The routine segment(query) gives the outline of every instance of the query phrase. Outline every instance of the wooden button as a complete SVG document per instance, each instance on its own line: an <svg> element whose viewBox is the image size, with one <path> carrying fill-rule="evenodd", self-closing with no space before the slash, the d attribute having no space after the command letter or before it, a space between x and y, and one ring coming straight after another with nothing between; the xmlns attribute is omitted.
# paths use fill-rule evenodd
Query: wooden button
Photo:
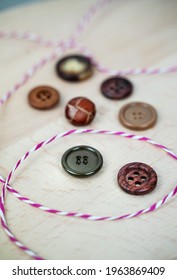
<svg viewBox="0 0 177 280"><path fill-rule="evenodd" d="M119 113L119 117L121 124L130 129L137 130L144 130L149 128L153 126L156 122L157 118L157 114L155 109L150 105L145 103L139 102L132 102L134 103L130 103L122 107Z"/></svg>
<svg viewBox="0 0 177 280"><path fill-rule="evenodd" d="M93 68L90 59L84 56L78 55L70 55L63 58L57 63L56 68L57 74L63 79L72 82L76 82L84 80L90 77L93 73Z"/></svg>
<svg viewBox="0 0 177 280"><path fill-rule="evenodd" d="M62 161L61 162L64 169L67 172L71 175L78 177L87 177L96 174L101 168L103 164L103 160L102 156L99 151L92 147L80 145L82 146L79 146L73 147L66 151L62 157Z"/></svg>
<svg viewBox="0 0 177 280"><path fill-rule="evenodd" d="M68 103L65 110L65 115L68 120L73 124L77 126L80 126L89 124L93 119L96 113L96 108L93 102L86 98L82 97L76 97L78 98L74 98L68 102Z"/></svg>
<svg viewBox="0 0 177 280"><path fill-rule="evenodd" d="M101 91L104 96L110 99L118 100L123 99L127 97L132 93L133 87L131 83L126 79L121 77L113 77L104 81L101 86Z"/></svg>
<svg viewBox="0 0 177 280"><path fill-rule="evenodd" d="M43 109L41 110L48 109L49 109L53 107L58 103L60 98L59 93L57 90L51 87L47 86L40 86L31 90L28 97L29 103L31 106L37 109Z"/></svg>
<svg viewBox="0 0 177 280"><path fill-rule="evenodd" d="M157 182L157 175L155 171L149 166L143 163L137 162L134 162L127 164L121 168L118 174L117 178L119 186L126 192L130 194L137 195L141 195L146 194L152 191L153 191L156 186Z"/></svg>

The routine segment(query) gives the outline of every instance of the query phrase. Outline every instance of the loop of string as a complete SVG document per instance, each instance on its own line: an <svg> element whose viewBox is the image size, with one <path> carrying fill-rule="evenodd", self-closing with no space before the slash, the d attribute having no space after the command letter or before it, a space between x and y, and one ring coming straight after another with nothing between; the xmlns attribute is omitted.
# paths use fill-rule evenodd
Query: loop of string
<svg viewBox="0 0 177 280"><path fill-rule="evenodd" d="M119 136L124 137L129 139L133 139L146 142L152 145L165 151L168 155L177 160L177 155L166 147L148 138L123 132L115 131L98 130L88 129L77 129L75 130L71 130L54 136L44 141L39 143L32 148L23 155L16 163L13 168L8 175L6 181L0 176L0 182L4 183L0 200L0 214L2 222L2 226L12 242L29 255L36 259L42 259L41 257L18 241L12 233L7 224L5 216L5 207L6 189L15 195L19 200L24 202L28 204L33 207L37 208L46 212L69 217L81 217L79 218L95 221L116 221L136 217L143 214L154 211L163 205L177 193L177 186L168 194L164 196L161 200L153 204L145 209L139 210L134 213L121 215L117 216L97 216L89 214L58 210L50 208L33 201L26 197L24 197L16 190L10 186L10 182L16 170L21 166L24 161L28 159L31 154L39 150L46 145L50 144L57 140L70 135L77 134L84 134L88 133L93 134L99 134Z"/></svg>
<svg viewBox="0 0 177 280"><path fill-rule="evenodd" d="M23 39L28 41L32 41L38 43L47 47L55 47L56 49L50 54L41 58L38 62L34 64L25 72L20 80L16 82L14 86L5 93L0 100L0 106L5 104L7 100L17 92L19 88L23 86L28 80L48 62L52 61L58 57L59 55L64 54L67 49L73 48L76 44L76 39L78 40L79 36L81 36L95 14L102 8L107 4L111 3L113 0L98 0L95 4L90 7L89 8L80 20L74 31L72 36L66 41L62 40L59 41L45 40L41 37L31 32L26 32L14 31L10 32L0 31L0 38L6 38ZM4 204L5 192L5 188L3 188L0 199L0 206L1 208L0 213L2 225L6 233L9 237L11 241L33 258L38 260L39 259L44 259L25 246L14 236L8 227L6 220L1 217L3 212L5 216L5 208L1 202L2 200ZM2 181L2 177L0 177L1 183Z"/></svg>

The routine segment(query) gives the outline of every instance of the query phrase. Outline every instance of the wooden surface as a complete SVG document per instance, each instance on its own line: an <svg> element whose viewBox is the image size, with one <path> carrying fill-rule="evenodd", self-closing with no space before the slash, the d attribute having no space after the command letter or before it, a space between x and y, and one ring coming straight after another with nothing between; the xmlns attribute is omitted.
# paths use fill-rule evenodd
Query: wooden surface
<svg viewBox="0 0 177 280"><path fill-rule="evenodd" d="M146 207L160 199L173 188L177 182L177 163L162 151L154 148L148 144L132 140L109 136L93 135L77 135L63 139L35 154L18 170L12 181L14 187L22 194L39 203L62 210L86 213L90 213L94 215L115 215L129 213ZM149 103L155 107L158 113L158 122L154 128L141 132L141 134L163 144L177 152L177 116L176 112L177 96L177 84L176 73L163 75L129 77L135 87L133 95L126 100L116 102L107 100L99 93L99 85L107 76L95 71L94 77L82 83L72 85L61 80L55 75L55 62L48 64L12 97L4 107L0 108L0 174L4 177L22 155L36 143L65 130L73 128L64 117L64 108L67 101L74 97L82 95L88 97L96 103L97 109L97 115L90 127L98 129L111 129L131 132L121 126L117 117L119 109L125 104L132 101L141 101ZM8 223L13 232L19 240L45 258L50 259L177 259L177 221L176 216L177 206L177 197L170 200L168 204L153 213L143 215L137 218L115 222L96 222L64 217L48 214L33 208L19 201L12 195L8 193L6 206ZM177 0L141 0L125 1L117 1L98 14L80 40L83 45L89 47L99 61L112 68L143 67L174 65L177 61ZM2 30L30 30L46 38L68 38L79 18L93 1L87 1L75 0L75 4L70 0L46 1L41 4L35 4L1 12L0 17L0 26ZM21 77L25 70L45 54L49 54L51 50L29 42L13 40L0 40L0 59L1 95L13 85ZM104 158L104 166L101 172L95 176L87 179L76 179L66 174L60 164L60 159L65 150L77 144L86 144L97 148L102 154ZM156 170L159 178L158 185L154 192L141 197L131 196L120 190L117 185L116 176L119 169L125 164L132 161L141 161L150 165ZM28 92L32 87L46 83L55 87L61 92L61 101L59 106L54 109L43 112L33 109L28 105L27 98ZM27 259L30 258L10 243L2 228L0 228L0 259Z"/></svg>

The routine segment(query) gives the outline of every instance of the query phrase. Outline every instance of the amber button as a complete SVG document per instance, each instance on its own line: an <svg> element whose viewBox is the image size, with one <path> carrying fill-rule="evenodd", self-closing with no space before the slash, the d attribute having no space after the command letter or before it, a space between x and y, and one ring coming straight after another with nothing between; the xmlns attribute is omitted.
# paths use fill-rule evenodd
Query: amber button
<svg viewBox="0 0 177 280"><path fill-rule="evenodd" d="M143 163L137 162L134 162L127 164L121 168L118 174L117 178L119 186L126 192L130 194L137 195L141 195L146 194L152 191L153 191L156 186L157 182L157 175L155 171L149 166Z"/></svg>
<svg viewBox="0 0 177 280"><path fill-rule="evenodd" d="M103 164L103 160L102 156L99 151L92 147L88 146L80 145L82 146L77 146L73 147L66 151L62 157L62 161L61 162L64 169L67 172L71 175L78 177L85 177L90 176L95 174L101 169Z"/></svg>
<svg viewBox="0 0 177 280"><path fill-rule="evenodd" d="M132 102L134 103L130 103L122 107L119 113L119 118L122 124L123 125L128 128L130 129L137 130L144 130L149 128L153 126L156 122L157 118L157 114L155 109L150 105L145 103L139 102Z"/></svg>
<svg viewBox="0 0 177 280"><path fill-rule="evenodd" d="M90 124L93 119L96 113L96 108L93 102L86 98L82 97L79 97L71 99L66 106L65 113L66 118L73 124L77 126L80 126Z"/></svg>
<svg viewBox="0 0 177 280"><path fill-rule="evenodd" d="M58 103L60 98L59 93L57 90L51 87L47 86L40 86L31 90L28 97L29 103L31 106L37 109L49 109L53 107Z"/></svg>
<svg viewBox="0 0 177 280"><path fill-rule="evenodd" d="M57 73L62 79L73 82L76 82L84 80L90 77L93 73L93 68L90 59L84 56L78 55L70 55L63 58L57 63L56 68Z"/></svg>
<svg viewBox="0 0 177 280"><path fill-rule="evenodd" d="M120 77L113 77L104 81L101 85L101 91L104 96L110 99L118 100L123 99L127 97L132 93L133 87L131 83L131 82L124 78Z"/></svg>

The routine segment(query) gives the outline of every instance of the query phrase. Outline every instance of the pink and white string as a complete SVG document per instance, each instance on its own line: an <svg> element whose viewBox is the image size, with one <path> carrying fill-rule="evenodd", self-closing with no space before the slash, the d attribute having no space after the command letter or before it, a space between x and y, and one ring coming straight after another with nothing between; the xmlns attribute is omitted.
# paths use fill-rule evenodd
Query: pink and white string
<svg viewBox="0 0 177 280"><path fill-rule="evenodd" d="M170 156L177 160L177 156L170 150L164 146L148 138L123 132L87 129L82 129L78 130L72 130L59 134L36 145L21 157L19 161L15 165L8 175L5 181L0 175L0 182L3 183L2 191L0 199L0 214L3 228L11 241L22 250L33 258L39 260L44 259L31 250L16 238L7 225L5 214L6 213L5 209L6 189L15 195L19 200L24 202L33 207L37 208L46 212L69 217L78 217L84 219L95 221L114 221L136 217L142 214L154 211L164 204L177 193L177 185L172 191L159 201L153 204L147 208L134 213L116 216L97 216L89 214L72 212L70 211L64 211L50 208L33 201L26 197L24 197L16 190L10 186L10 182L15 172L32 153L53 142L61 138L71 135L88 133L120 136L141 141L147 142L165 151ZM99 63L96 60L89 50L78 43L78 39L83 33L93 17L99 10L107 4L113 2L113 0L99 0L92 6L88 10L81 19L73 33L68 40L46 40L39 36L31 32L12 31L8 32L0 31L0 38L23 39L37 43L43 46L55 48L51 54L42 58L25 72L20 80L10 89L6 92L0 100L0 105L2 105L39 70L46 64L56 59L60 55L64 54L68 49L76 49L90 58L97 70L103 73L111 75L127 75L150 74L172 73L177 71L177 65L168 67L146 68L133 68L122 70L110 69Z"/></svg>
<svg viewBox="0 0 177 280"><path fill-rule="evenodd" d="M28 204L33 207L37 208L46 212L69 217L78 217L84 219L95 221L116 221L136 217L146 213L154 211L169 201L172 197L176 195L177 191L177 186L169 193L163 197L160 201L154 203L146 209L139 210L134 213L127 214L115 216L101 216L93 215L85 213L79 213L71 211L66 211L55 209L50 208L33 201L26 197L24 197L16 190L10 186L10 182L15 172L23 163L26 160L35 152L39 150L46 145L50 144L57 140L70 135L79 134L87 134L85 133L94 134L99 134L119 136L124 137L129 139L133 139L146 142L152 145L165 151L168 155L177 160L177 155L166 147L146 137L131 134L123 132L116 131L85 129L76 129L74 130L70 130L66 132L56 135L46 140L39 143L33 147L22 156L17 162L12 169L8 175L6 181L0 176L0 182L4 183L2 190L2 194L0 200L0 214L2 221L2 225L5 231L9 237L11 241L21 249L31 256L36 259L42 259L42 258L18 241L8 227L7 222L5 216L5 207L6 189L10 192L14 194L19 200L24 202Z"/></svg>

